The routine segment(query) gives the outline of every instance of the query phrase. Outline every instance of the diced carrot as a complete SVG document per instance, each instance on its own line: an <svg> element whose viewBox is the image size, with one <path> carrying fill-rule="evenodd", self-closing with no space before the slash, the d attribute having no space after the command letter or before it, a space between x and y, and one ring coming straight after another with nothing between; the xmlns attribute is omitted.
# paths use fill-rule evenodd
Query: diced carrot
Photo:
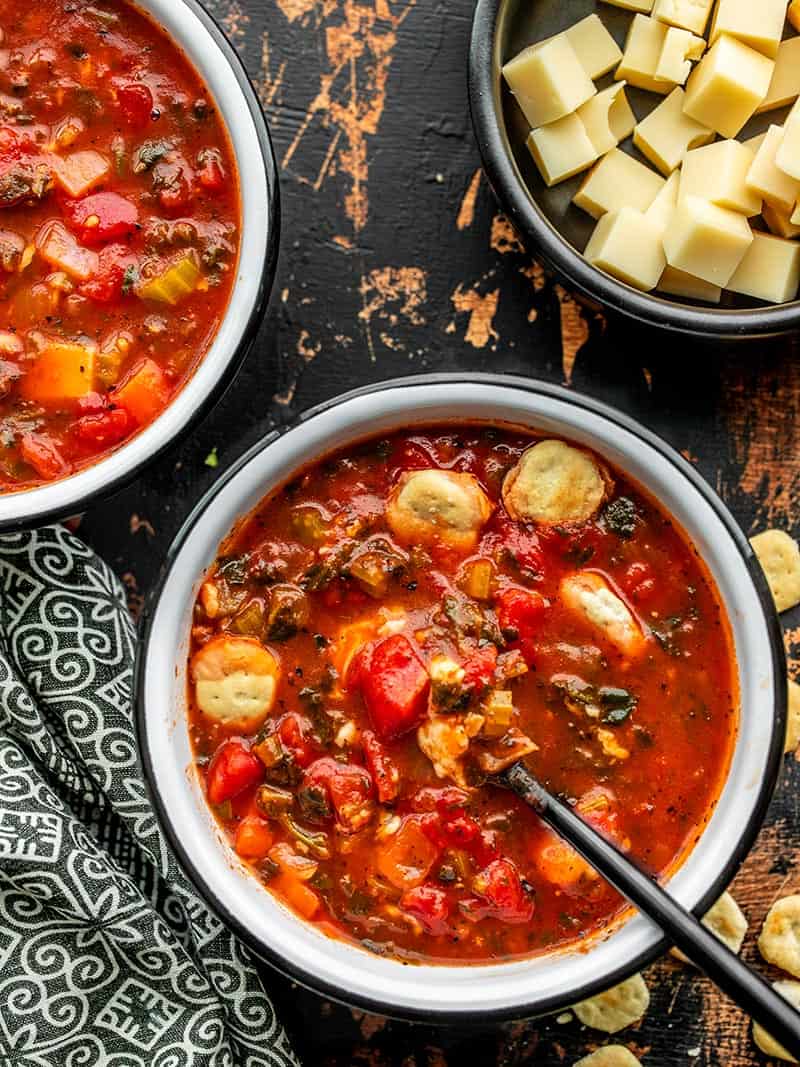
<svg viewBox="0 0 800 1067"><path fill-rule="evenodd" d="M303 917L309 919L313 918L320 906L320 900L317 894L301 882L286 874L282 873L273 878L270 885L285 902Z"/></svg>
<svg viewBox="0 0 800 1067"><path fill-rule="evenodd" d="M266 857L273 843L273 836L266 821L256 816L247 816L240 822L236 832L234 846L238 856L248 860L261 860Z"/></svg>
<svg viewBox="0 0 800 1067"><path fill-rule="evenodd" d="M386 840L376 851L375 865L379 873L397 888L405 891L421 884L427 877L437 857L439 850L424 833L418 821L412 817L404 820L400 829Z"/></svg>
<svg viewBox="0 0 800 1067"><path fill-rule="evenodd" d="M56 182L69 196L75 198L83 196L107 178L111 169L109 160L95 150L82 150L63 157L54 156L52 160L53 172Z"/></svg>
<svg viewBox="0 0 800 1067"><path fill-rule="evenodd" d="M26 399L44 405L58 404L85 396L93 390L94 384L96 354L95 349L60 341L50 341L20 381L20 393Z"/></svg>
<svg viewBox="0 0 800 1067"><path fill-rule="evenodd" d="M96 253L79 245L75 238L60 221L52 221L44 225L37 233L35 243L39 253L49 264L62 270L79 281L85 281L98 270L98 257Z"/></svg>
<svg viewBox="0 0 800 1067"><path fill-rule="evenodd" d="M170 393L170 386L161 368L151 359L145 358L136 365L117 389L112 392L114 403L124 408L137 422L140 426L148 424L161 412L167 403Z"/></svg>

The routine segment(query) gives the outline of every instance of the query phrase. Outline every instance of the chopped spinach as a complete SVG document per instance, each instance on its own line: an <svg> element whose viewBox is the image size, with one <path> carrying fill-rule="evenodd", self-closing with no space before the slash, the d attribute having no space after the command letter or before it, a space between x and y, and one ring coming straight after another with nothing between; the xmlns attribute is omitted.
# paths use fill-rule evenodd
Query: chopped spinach
<svg viewBox="0 0 800 1067"><path fill-rule="evenodd" d="M638 513L637 508L633 500L623 496L612 501L604 510L602 514L603 522L609 530L624 540L630 539L635 532Z"/></svg>
<svg viewBox="0 0 800 1067"><path fill-rule="evenodd" d="M627 690L614 687L602 687L598 692L598 696L601 707L604 709L603 720L607 725L619 725L626 721L638 705L638 698Z"/></svg>
<svg viewBox="0 0 800 1067"><path fill-rule="evenodd" d="M248 566L249 558L247 554L233 557L222 557L219 562L217 572L217 576L225 579L225 581L232 585L239 585L243 584L247 581L248 573Z"/></svg>
<svg viewBox="0 0 800 1067"><path fill-rule="evenodd" d="M137 151L133 168L134 173L142 173L154 168L152 167L174 149L173 143L167 140L154 140L144 142Z"/></svg>

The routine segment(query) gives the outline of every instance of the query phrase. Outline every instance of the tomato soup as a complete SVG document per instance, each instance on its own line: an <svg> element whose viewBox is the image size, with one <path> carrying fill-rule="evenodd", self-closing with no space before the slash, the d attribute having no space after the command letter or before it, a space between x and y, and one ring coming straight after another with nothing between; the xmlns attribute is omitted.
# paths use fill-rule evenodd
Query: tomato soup
<svg viewBox="0 0 800 1067"><path fill-rule="evenodd" d="M237 172L227 135L209 92L182 52L150 19L123 0L41 0L36 5L0 0L0 441L0 491L11 491L62 478L107 454L161 414L211 345L228 303L237 265L240 220Z"/></svg>
<svg viewBox="0 0 800 1067"><path fill-rule="evenodd" d="M624 902L578 855L491 777L521 758L542 782L655 876L672 871L704 830L725 780L737 727L738 693L729 626L708 572L687 538L656 501L602 459L580 447L510 428L438 426L359 444L329 456L274 493L234 531L205 580L195 606L189 677L190 730L199 774L209 802L236 852L284 903L328 934L407 962L489 963L572 947L609 929L625 910Z"/></svg>

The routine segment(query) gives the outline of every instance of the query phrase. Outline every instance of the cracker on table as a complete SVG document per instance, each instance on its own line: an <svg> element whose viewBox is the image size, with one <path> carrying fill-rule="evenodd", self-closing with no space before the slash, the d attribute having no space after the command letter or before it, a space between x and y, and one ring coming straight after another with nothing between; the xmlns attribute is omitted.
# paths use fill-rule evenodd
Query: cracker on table
<svg viewBox="0 0 800 1067"><path fill-rule="evenodd" d="M751 539L751 544L764 571L778 611L782 612L800 604L800 546L784 531L772 529L762 532Z"/></svg>
<svg viewBox="0 0 800 1067"><path fill-rule="evenodd" d="M764 922L758 941L758 948L764 959L795 977L800 978L800 894L793 894L778 900L771 907Z"/></svg>
<svg viewBox="0 0 800 1067"><path fill-rule="evenodd" d="M640 1061L623 1045L608 1045L600 1048L576 1062L572 1067L641 1067Z"/></svg>
<svg viewBox="0 0 800 1067"><path fill-rule="evenodd" d="M788 1062L797 1063L798 1061L766 1031L758 1024L754 1022L753 1027L753 1037L757 1046L769 1057L784 1060ZM772 984L773 988L782 996L800 1010L800 982L792 981L779 981Z"/></svg>
<svg viewBox="0 0 800 1067"><path fill-rule="evenodd" d="M749 923L731 893L725 892L704 916L702 922L711 932L733 952L738 953L743 943ZM672 948L671 954L682 961L687 963L692 962L677 948Z"/></svg>
<svg viewBox="0 0 800 1067"><path fill-rule="evenodd" d="M784 751L787 753L796 751L800 742L800 684L789 678L788 685L788 705L786 738Z"/></svg>
<svg viewBox="0 0 800 1067"><path fill-rule="evenodd" d="M641 974L638 973L625 981L604 992L575 1005L573 1009L577 1017L583 1024L608 1033L615 1033L636 1022L642 1018L647 1010L650 998L648 989Z"/></svg>

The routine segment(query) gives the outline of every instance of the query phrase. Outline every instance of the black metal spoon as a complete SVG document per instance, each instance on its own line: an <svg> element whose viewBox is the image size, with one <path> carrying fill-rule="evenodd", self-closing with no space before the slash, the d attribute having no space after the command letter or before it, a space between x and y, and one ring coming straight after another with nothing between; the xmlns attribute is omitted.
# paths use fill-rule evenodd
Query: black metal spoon
<svg viewBox="0 0 800 1067"><path fill-rule="evenodd" d="M492 779L495 783L511 790L534 809L545 822L583 856L605 879L663 931L678 948L743 1010L798 1059L800 1059L800 1014L757 973L749 968L697 919L670 896L652 877L641 870L592 827L546 790L522 763L517 762Z"/></svg>

